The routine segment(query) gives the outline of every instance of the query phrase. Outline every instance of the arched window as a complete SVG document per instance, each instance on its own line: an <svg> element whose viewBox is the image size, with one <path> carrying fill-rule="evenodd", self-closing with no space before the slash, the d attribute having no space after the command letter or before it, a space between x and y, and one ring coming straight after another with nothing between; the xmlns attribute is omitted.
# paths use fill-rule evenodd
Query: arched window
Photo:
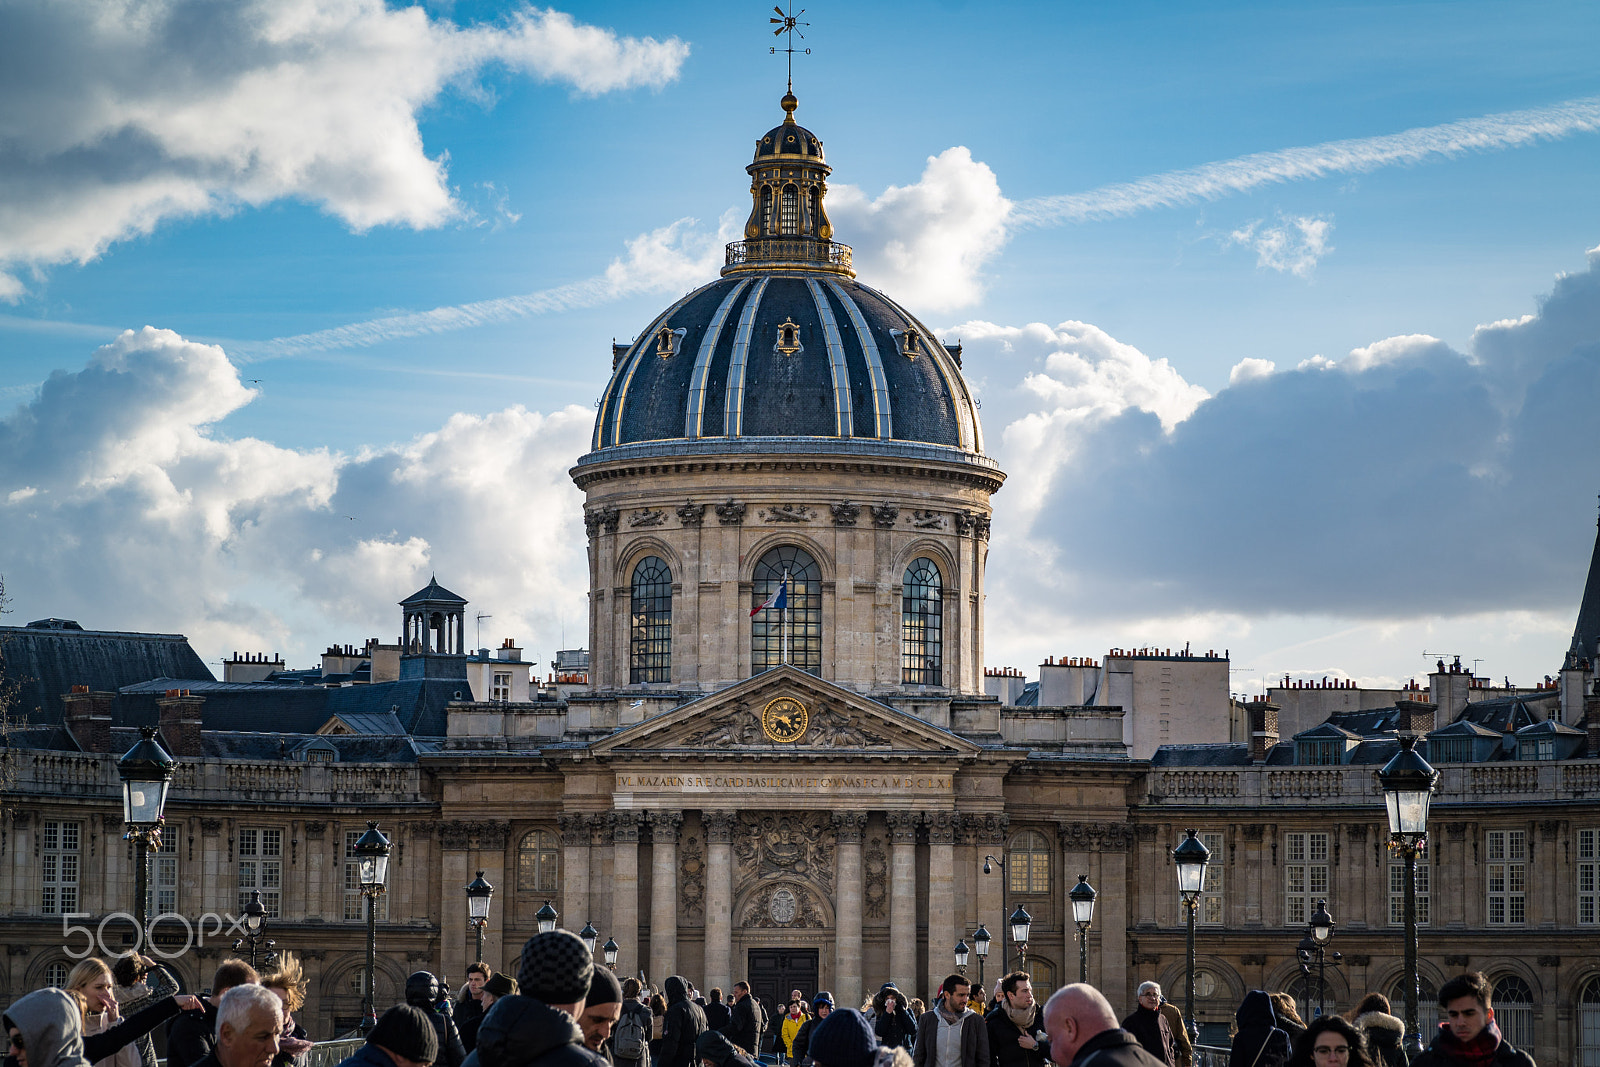
<svg viewBox="0 0 1600 1067"><path fill-rule="evenodd" d="M1012 839L1007 860L1007 872L1010 893L1049 893L1051 859L1050 847L1045 836L1031 829L1019 833Z"/></svg>
<svg viewBox="0 0 1600 1067"><path fill-rule="evenodd" d="M1531 1049L1534 1044L1534 1000L1531 989L1523 979L1515 975L1506 975L1498 980L1495 984L1491 998L1496 1020L1505 1039L1521 1050Z"/></svg>
<svg viewBox="0 0 1600 1067"><path fill-rule="evenodd" d="M1437 989L1426 976L1419 974L1417 1001L1419 1025L1426 1033L1431 1031L1427 1021L1431 1018L1436 1018L1438 1022L1446 1022L1446 1013L1438 1004ZM1404 978L1403 973L1392 985L1387 994L1395 1016L1403 1016L1405 999Z"/></svg>
<svg viewBox="0 0 1600 1067"><path fill-rule="evenodd" d="M785 185L781 195L781 214L780 221L782 234L791 235L799 233L798 216L798 191L794 185Z"/></svg>
<svg viewBox="0 0 1600 1067"><path fill-rule="evenodd" d="M787 662L804 671L820 675L822 614L821 569L806 551L795 546L780 546L764 554L754 567L751 609L756 609L767 603L778 591L784 577L788 576L786 606L781 610L776 606L755 611L751 618L751 671L753 675Z"/></svg>
<svg viewBox="0 0 1600 1067"><path fill-rule="evenodd" d="M1027 962L1027 969L1036 1003L1047 1000L1055 988L1056 982L1054 963L1030 953Z"/></svg>
<svg viewBox="0 0 1600 1067"><path fill-rule="evenodd" d="M54 961L45 968L43 979L46 987L64 987L66 983L69 969L67 964L62 961Z"/></svg>
<svg viewBox="0 0 1600 1067"><path fill-rule="evenodd" d="M523 837L518 848L517 887L520 892L552 894L557 891L557 837L547 830L533 830Z"/></svg>
<svg viewBox="0 0 1600 1067"><path fill-rule="evenodd" d="M1578 1005L1578 1046L1577 1067L1600 1067L1600 976L1590 979L1581 989Z"/></svg>
<svg viewBox="0 0 1600 1067"><path fill-rule="evenodd" d="M902 636L902 681L906 684L942 686L942 580L939 570L931 559L924 557L913 561L904 574L903 585Z"/></svg>
<svg viewBox="0 0 1600 1067"><path fill-rule="evenodd" d="M630 683L635 684L671 681L671 641L672 577L670 569L663 560L655 556L647 556L636 565L632 576L630 622Z"/></svg>
<svg viewBox="0 0 1600 1067"><path fill-rule="evenodd" d="M773 189L769 186L763 186L761 196L761 231L763 236L768 236L774 233L773 222Z"/></svg>

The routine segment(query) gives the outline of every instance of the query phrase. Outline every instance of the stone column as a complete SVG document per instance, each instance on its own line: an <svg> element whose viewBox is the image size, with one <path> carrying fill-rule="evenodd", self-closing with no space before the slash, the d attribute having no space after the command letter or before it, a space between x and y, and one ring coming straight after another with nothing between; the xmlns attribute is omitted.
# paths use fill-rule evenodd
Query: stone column
<svg viewBox="0 0 1600 1067"><path fill-rule="evenodd" d="M886 977L894 981L911 995L916 986L915 972L917 953L915 859L916 833L921 816L917 812L888 812L886 817L891 839L890 874L890 974Z"/></svg>
<svg viewBox="0 0 1600 1067"><path fill-rule="evenodd" d="M1236 873L1233 886L1225 887L1225 900L1236 891L1243 899L1242 926L1259 927L1264 924L1263 899L1263 872L1265 868L1263 857L1263 843L1266 827L1261 823L1250 823L1241 825L1240 831L1244 840L1244 860L1241 873Z"/></svg>
<svg viewBox="0 0 1600 1067"><path fill-rule="evenodd" d="M864 812L835 813L832 817L837 836L837 870L835 908L836 922L836 955L833 982L837 1003L843 1006L858 1006L863 996L862 953L862 911L864 895L862 844L867 818Z"/></svg>
<svg viewBox="0 0 1600 1067"><path fill-rule="evenodd" d="M938 988L945 975L949 974L953 958L952 954L958 937L958 918L956 913L954 856L955 836L959 817L954 812L938 811L930 814L928 819L930 848L928 914L928 964L929 982L926 988L930 993Z"/></svg>
<svg viewBox="0 0 1600 1067"><path fill-rule="evenodd" d="M704 984L706 988L720 987L727 991L732 985L732 935L731 914L732 870L731 838L735 817L732 812L703 812L707 844L707 856L704 948L705 964Z"/></svg>
<svg viewBox="0 0 1600 1067"><path fill-rule="evenodd" d="M590 907L590 841L592 816L583 814L562 814L557 818L563 848L559 888L560 901L555 905L566 922L571 923L571 916L588 911Z"/></svg>
<svg viewBox="0 0 1600 1067"><path fill-rule="evenodd" d="M625 953L635 959L642 958L638 910L639 888L639 831L640 813L631 811L614 811L608 816L612 832L613 868L611 930ZM591 921L589 916L572 915L567 917L567 928L581 928L580 921Z"/></svg>
<svg viewBox="0 0 1600 1067"><path fill-rule="evenodd" d="M1001 812L972 816L977 848L974 871L978 892L978 923L984 925L991 936L991 954L982 969L991 990L995 981L1009 970L1005 965L1009 935L1003 905L1004 871L997 865L988 876L982 873L985 856L990 855L1003 860L1009 817Z"/></svg>
<svg viewBox="0 0 1600 1067"><path fill-rule="evenodd" d="M681 812L656 811L647 814L652 832L651 930L648 974L663 982L666 977L677 973L677 920L679 909L677 878L677 843L682 817ZM629 974L633 968L623 967L619 957L619 974Z"/></svg>
<svg viewBox="0 0 1600 1067"><path fill-rule="evenodd" d="M444 974L464 974L472 950L465 946L465 922L462 916L460 887L465 885L474 877L468 874L473 824L464 820L448 820L440 823L441 849L439 855L440 884L444 890L440 961ZM396 921L405 921L406 901L395 899L396 880L391 877L389 916Z"/></svg>
<svg viewBox="0 0 1600 1067"><path fill-rule="evenodd" d="M1094 926L1101 932L1098 940L1091 938L1090 981L1110 998L1130 998L1127 950L1129 922L1127 860L1136 840L1133 828L1127 824L1115 824L1111 831L1101 836L1099 854L1099 881L1094 883L1098 893Z"/></svg>

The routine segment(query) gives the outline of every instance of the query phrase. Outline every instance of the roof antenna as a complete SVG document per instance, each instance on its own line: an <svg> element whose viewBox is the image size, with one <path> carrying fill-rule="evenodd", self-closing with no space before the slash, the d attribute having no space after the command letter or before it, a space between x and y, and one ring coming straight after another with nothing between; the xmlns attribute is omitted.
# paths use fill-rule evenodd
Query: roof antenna
<svg viewBox="0 0 1600 1067"><path fill-rule="evenodd" d="M788 68L787 93L792 96L792 57L798 51L810 55L812 50L808 47L799 50L793 49L793 35L799 32L797 27L804 26L809 27L810 23L798 21L799 16L805 14L805 8L794 13L791 1L791 12L785 12L782 7L775 6L774 10L781 18L769 18L769 23L780 27L773 31L775 36L789 35L787 47L782 51L786 53ZM769 50L769 54L776 54L780 51L773 45ZM800 36L803 41L805 36L800 32Z"/></svg>

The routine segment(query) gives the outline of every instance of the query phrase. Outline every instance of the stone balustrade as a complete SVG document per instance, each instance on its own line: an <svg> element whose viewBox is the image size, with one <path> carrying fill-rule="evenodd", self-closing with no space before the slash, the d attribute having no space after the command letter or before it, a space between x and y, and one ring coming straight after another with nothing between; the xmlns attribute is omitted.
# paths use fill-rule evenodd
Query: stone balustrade
<svg viewBox="0 0 1600 1067"><path fill-rule="evenodd" d="M419 768L411 764L316 764L279 760L234 760L206 759L180 761L168 802L180 805L187 801L226 802L243 800L288 803L347 803L356 799L384 801L412 800L422 792ZM21 792L112 798L120 797L120 781L116 768L116 755L43 753L26 755L17 760L15 789Z"/></svg>

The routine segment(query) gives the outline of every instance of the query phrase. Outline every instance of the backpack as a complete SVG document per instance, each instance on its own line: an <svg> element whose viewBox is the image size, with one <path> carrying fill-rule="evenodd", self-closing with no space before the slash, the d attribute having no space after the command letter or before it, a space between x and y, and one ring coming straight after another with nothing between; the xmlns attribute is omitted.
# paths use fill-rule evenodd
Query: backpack
<svg viewBox="0 0 1600 1067"><path fill-rule="evenodd" d="M643 1056L650 1036L641 1022L639 1012L628 1012L623 1015L614 1031L612 1039L612 1050L615 1057L620 1059L637 1060Z"/></svg>

